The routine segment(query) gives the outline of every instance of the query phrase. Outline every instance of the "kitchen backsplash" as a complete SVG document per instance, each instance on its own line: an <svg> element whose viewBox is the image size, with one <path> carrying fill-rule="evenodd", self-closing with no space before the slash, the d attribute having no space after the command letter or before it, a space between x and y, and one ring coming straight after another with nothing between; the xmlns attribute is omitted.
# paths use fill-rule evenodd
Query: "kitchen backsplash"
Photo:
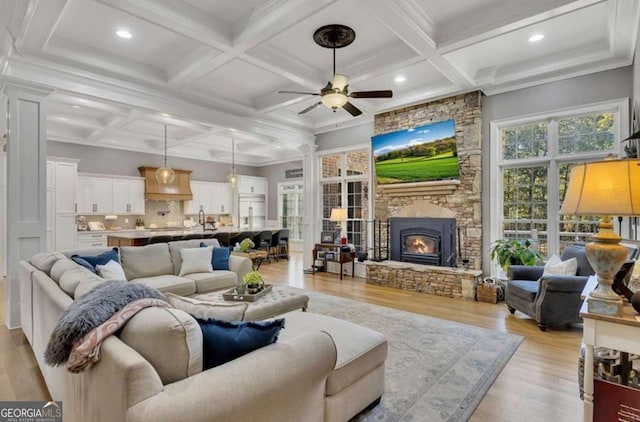
<svg viewBox="0 0 640 422"><path fill-rule="evenodd" d="M95 221L104 223L106 230L113 226L124 230L131 229L135 229L136 220L143 220L146 228L155 223L158 228L166 227L173 225L179 227L183 226L184 215L183 210L183 202L179 201L158 201L148 200L145 205L145 215L135 216L136 215L118 216L116 220L106 220L105 216L91 215L86 216L86 221L89 222Z"/></svg>

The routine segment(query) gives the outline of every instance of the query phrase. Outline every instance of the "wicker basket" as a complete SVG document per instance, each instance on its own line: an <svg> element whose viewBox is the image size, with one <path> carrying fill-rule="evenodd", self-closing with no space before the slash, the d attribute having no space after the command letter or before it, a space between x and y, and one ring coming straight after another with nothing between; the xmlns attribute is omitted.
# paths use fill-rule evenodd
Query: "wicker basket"
<svg viewBox="0 0 640 422"><path fill-rule="evenodd" d="M494 283L481 283L477 285L477 300L481 302L491 303L495 304L498 300L498 285Z"/></svg>

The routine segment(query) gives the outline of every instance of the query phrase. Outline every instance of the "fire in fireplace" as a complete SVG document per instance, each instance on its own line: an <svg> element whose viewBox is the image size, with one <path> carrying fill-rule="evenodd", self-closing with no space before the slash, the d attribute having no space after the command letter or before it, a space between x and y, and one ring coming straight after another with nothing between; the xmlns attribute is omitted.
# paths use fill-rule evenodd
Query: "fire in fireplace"
<svg viewBox="0 0 640 422"><path fill-rule="evenodd" d="M401 218L395 217L390 219L390 254L391 260L441 266L454 266L456 262L455 236L456 230L456 224L455 219L449 218Z"/></svg>

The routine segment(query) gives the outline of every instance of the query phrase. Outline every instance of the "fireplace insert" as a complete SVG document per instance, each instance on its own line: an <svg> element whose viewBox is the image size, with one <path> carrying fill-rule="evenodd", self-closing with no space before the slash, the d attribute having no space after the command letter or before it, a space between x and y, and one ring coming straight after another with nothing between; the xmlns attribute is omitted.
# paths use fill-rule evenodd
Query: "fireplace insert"
<svg viewBox="0 0 640 422"><path fill-rule="evenodd" d="M455 238L456 228L455 218L405 218L395 217L390 219L390 256L391 260L439 266L454 266L456 262Z"/></svg>

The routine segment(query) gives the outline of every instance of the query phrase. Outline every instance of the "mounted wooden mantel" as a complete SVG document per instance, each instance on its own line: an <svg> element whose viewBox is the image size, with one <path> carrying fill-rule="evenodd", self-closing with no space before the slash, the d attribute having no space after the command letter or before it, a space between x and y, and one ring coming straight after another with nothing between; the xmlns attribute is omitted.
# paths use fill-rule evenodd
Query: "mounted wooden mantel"
<svg viewBox="0 0 640 422"><path fill-rule="evenodd" d="M387 195L400 197L401 196L426 195L448 195L452 194L460 184L460 180L446 180L442 181L438 181L420 182L384 185L378 185L377 188Z"/></svg>

